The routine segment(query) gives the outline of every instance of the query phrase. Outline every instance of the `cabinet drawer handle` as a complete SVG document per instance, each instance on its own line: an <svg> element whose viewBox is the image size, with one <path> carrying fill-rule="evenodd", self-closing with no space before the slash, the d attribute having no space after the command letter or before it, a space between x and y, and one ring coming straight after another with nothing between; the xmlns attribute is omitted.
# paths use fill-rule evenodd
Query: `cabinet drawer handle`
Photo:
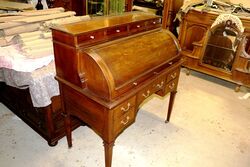
<svg viewBox="0 0 250 167"><path fill-rule="evenodd" d="M138 25L135 27L139 28L142 26Z"/></svg>
<svg viewBox="0 0 250 167"><path fill-rule="evenodd" d="M130 109L131 104L129 102L127 105L127 108L121 107L121 111L126 112Z"/></svg>
<svg viewBox="0 0 250 167"><path fill-rule="evenodd" d="M118 29L115 31L118 33L121 31Z"/></svg>
<svg viewBox="0 0 250 167"><path fill-rule="evenodd" d="M136 82L134 82L133 85L137 86L139 84Z"/></svg>
<svg viewBox="0 0 250 167"><path fill-rule="evenodd" d="M162 83L156 85L156 88L157 86L160 90L163 86L164 84L164 81L160 82Z"/></svg>
<svg viewBox="0 0 250 167"><path fill-rule="evenodd" d="M142 96L145 98L149 97L150 93L150 91L148 89L146 93L147 93L146 96L143 92Z"/></svg>
<svg viewBox="0 0 250 167"><path fill-rule="evenodd" d="M126 125L129 121L130 117L128 116L127 115L126 119L121 121L121 124Z"/></svg>
<svg viewBox="0 0 250 167"><path fill-rule="evenodd" d="M91 39L95 39L95 36L91 35L90 38Z"/></svg>
<svg viewBox="0 0 250 167"><path fill-rule="evenodd" d="M170 86L169 84L169 88L172 89L175 87L175 83L173 82Z"/></svg>
<svg viewBox="0 0 250 167"><path fill-rule="evenodd" d="M176 78L177 74L176 72L172 74L171 75L172 80L173 79Z"/></svg>
<svg viewBox="0 0 250 167"><path fill-rule="evenodd" d="M154 22L153 20L153 24L156 24L155 20Z"/></svg>

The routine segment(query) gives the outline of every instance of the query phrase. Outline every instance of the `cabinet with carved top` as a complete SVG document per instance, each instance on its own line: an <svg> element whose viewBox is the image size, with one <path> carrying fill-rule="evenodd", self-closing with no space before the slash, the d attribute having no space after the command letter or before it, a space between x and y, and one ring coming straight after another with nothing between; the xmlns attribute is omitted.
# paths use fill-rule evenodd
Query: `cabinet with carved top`
<svg viewBox="0 0 250 167"><path fill-rule="evenodd" d="M250 51L249 47L250 31L250 21L248 17L230 15L228 14L221 14L214 12L202 12L198 10L191 10L186 14L184 16L181 25L179 40L182 48L182 53L186 60L184 64L186 68L198 71L235 83L237 85L235 89L238 92L241 85L250 87ZM217 17L221 17L218 20Z"/></svg>

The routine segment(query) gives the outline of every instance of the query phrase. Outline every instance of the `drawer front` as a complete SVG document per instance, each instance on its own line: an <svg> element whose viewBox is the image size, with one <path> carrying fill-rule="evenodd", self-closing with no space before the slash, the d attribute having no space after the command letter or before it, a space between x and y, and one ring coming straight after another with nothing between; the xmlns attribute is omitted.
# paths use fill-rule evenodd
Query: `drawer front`
<svg viewBox="0 0 250 167"><path fill-rule="evenodd" d="M144 31L146 28L145 22L136 22L138 23L133 23L129 25L129 29L130 33L136 33Z"/></svg>
<svg viewBox="0 0 250 167"><path fill-rule="evenodd" d="M160 77L152 83L142 90L137 93L137 104L139 104L149 97L151 95L161 90L164 90L166 83L166 75L164 75Z"/></svg>
<svg viewBox="0 0 250 167"><path fill-rule="evenodd" d="M103 40L105 40L104 30L100 30L102 31L97 31L91 32L84 34L81 35L77 37L77 41L78 45L81 44L87 43L86 44L97 42Z"/></svg>
<svg viewBox="0 0 250 167"><path fill-rule="evenodd" d="M161 27L161 19L159 18L155 19L154 19L147 21L146 25L147 23L147 29L153 29Z"/></svg>
<svg viewBox="0 0 250 167"><path fill-rule="evenodd" d="M165 93L168 93L176 90L177 89L178 79L179 78L177 78L173 80L168 83L165 88Z"/></svg>
<svg viewBox="0 0 250 167"><path fill-rule="evenodd" d="M134 122L135 118L135 101L136 97L134 96L125 102L115 108L113 112L114 112L113 118L114 130L114 134L116 135L120 133L121 132L132 123Z"/></svg>
<svg viewBox="0 0 250 167"><path fill-rule="evenodd" d="M146 99L155 92L154 91L152 84L151 84L145 88L137 93L137 103L138 105Z"/></svg>
<svg viewBox="0 0 250 167"><path fill-rule="evenodd" d="M175 79L179 77L180 72L180 68L178 68L170 72L167 76L167 82L166 80L167 83L170 82L170 81Z"/></svg>
<svg viewBox="0 0 250 167"><path fill-rule="evenodd" d="M125 102L124 102L115 108L113 112L114 112L114 118L113 116L114 120L115 120L120 118L124 116L123 115L129 112L133 112L132 108L135 106L135 99L136 97L135 96L131 98Z"/></svg>
<svg viewBox="0 0 250 167"><path fill-rule="evenodd" d="M124 35L128 33L128 29L127 25L124 26L114 27L107 29L107 36L110 37L116 37Z"/></svg>
<svg viewBox="0 0 250 167"><path fill-rule="evenodd" d="M153 92L156 92L160 90L163 90L166 84L166 79L165 81L166 75L163 76L158 79L152 84L152 88Z"/></svg>
<svg viewBox="0 0 250 167"><path fill-rule="evenodd" d="M135 118L135 107L131 107L129 111L124 114L120 117L114 120L114 134L115 136L120 133L124 130L131 124L134 122Z"/></svg>

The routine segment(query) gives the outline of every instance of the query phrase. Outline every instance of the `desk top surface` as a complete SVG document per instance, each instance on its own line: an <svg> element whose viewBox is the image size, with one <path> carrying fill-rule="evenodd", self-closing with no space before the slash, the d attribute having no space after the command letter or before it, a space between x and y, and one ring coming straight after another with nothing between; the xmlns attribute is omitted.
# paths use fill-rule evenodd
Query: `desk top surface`
<svg viewBox="0 0 250 167"><path fill-rule="evenodd" d="M124 13L119 15L111 16L105 16L95 17L88 21L82 21L80 22L67 24L53 27L53 29L57 30L62 31L69 34L75 35L91 31L93 31L109 27L111 27L126 24L155 18L159 18L160 17L153 14L150 14L142 12L127 12L129 13Z"/></svg>

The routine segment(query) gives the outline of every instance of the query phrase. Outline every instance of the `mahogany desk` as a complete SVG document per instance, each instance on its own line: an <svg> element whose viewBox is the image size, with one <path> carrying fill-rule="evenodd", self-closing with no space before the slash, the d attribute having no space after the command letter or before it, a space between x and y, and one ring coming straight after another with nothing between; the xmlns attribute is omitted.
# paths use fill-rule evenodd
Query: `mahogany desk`
<svg viewBox="0 0 250 167"><path fill-rule="evenodd" d="M93 19L93 20L60 26L53 29L53 39L55 56L56 72L56 79L59 81L62 104L65 115L65 122L67 134L68 146L72 147L70 116L75 116L79 118L98 134L103 140L105 151L105 167L111 167L112 155L112 150L116 137L135 121L136 116L140 103L154 93L163 96L170 92L170 100L166 122L169 121L177 88L179 75L180 71L180 67L183 62L180 55L180 48L176 39L168 30L161 29L161 18L157 16L143 13L134 12L116 16L106 16Z"/></svg>

